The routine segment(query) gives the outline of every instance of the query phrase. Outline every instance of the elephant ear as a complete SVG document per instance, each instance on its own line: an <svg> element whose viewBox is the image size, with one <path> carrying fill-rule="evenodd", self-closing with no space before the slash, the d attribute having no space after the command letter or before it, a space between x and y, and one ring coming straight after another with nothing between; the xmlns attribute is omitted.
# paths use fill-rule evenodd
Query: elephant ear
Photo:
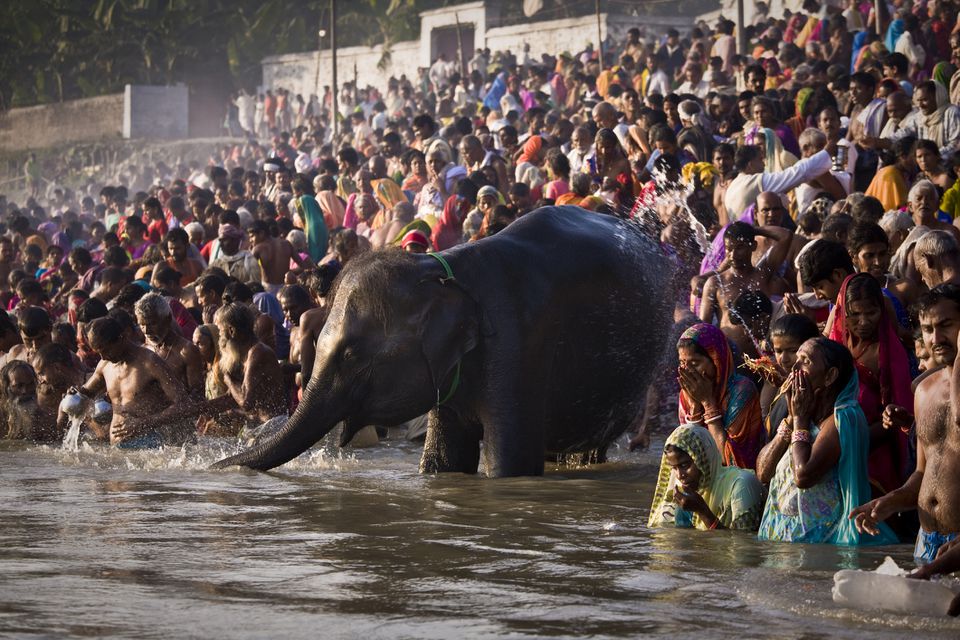
<svg viewBox="0 0 960 640"><path fill-rule="evenodd" d="M478 345L480 332L480 312L475 302L456 286L440 284L431 292L432 296L422 309L420 325L420 338L423 352L426 358L434 384L439 387L466 354Z"/></svg>

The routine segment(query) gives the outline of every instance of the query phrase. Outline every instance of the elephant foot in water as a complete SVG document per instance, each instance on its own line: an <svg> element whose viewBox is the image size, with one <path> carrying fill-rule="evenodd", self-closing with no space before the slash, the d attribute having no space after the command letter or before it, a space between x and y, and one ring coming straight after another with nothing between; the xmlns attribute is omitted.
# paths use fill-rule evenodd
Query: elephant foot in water
<svg viewBox="0 0 960 640"><path fill-rule="evenodd" d="M477 473L479 464L481 430L478 425L467 423L453 410L445 406L441 406L430 411L420 468L420 473L459 472L473 474Z"/></svg>

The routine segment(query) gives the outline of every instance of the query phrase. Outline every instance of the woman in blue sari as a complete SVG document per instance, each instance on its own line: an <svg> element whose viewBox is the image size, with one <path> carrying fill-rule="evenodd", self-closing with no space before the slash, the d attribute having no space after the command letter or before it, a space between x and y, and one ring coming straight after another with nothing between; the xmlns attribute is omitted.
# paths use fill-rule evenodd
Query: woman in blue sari
<svg viewBox="0 0 960 640"><path fill-rule="evenodd" d="M859 382L852 356L844 346L823 337L807 340L801 347L789 382L788 415L778 427L776 436L763 450L758 458L757 467L759 477L770 477L770 466L775 467L758 535L760 540L848 545L897 543L896 535L886 526L875 536L860 533L846 514L871 496L867 472L869 433L865 417L857 402Z"/></svg>

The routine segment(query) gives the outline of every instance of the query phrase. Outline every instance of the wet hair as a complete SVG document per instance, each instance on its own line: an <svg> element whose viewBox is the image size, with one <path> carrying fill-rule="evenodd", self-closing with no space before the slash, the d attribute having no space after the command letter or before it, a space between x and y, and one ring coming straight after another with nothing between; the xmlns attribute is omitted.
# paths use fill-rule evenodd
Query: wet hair
<svg viewBox="0 0 960 640"><path fill-rule="evenodd" d="M40 348L37 353L37 360L38 367L44 367L56 364L60 364L70 368L74 365L73 354L66 346L57 342L52 342ZM71 325L67 324L68 328Z"/></svg>
<svg viewBox="0 0 960 640"><path fill-rule="evenodd" d="M820 336L807 340L816 344L816 348L824 358L827 369L836 368L838 372L837 378L827 390L837 395L847 384L855 371L855 365L853 357L845 346L826 337Z"/></svg>
<svg viewBox="0 0 960 640"><path fill-rule="evenodd" d="M198 291L207 291L216 293L218 296L222 296L227 285L226 281L216 273L207 273L203 275L196 281L195 286Z"/></svg>
<svg viewBox="0 0 960 640"><path fill-rule="evenodd" d="M854 302L868 300L872 302L882 309L884 306L884 296L879 284L874 277L867 273L859 273L851 278L847 283L845 293L845 303L850 304Z"/></svg>
<svg viewBox="0 0 960 640"><path fill-rule="evenodd" d="M253 295L253 291L244 283L238 281L234 281L227 284L222 295L224 303L228 304L242 302L247 302L252 301Z"/></svg>
<svg viewBox="0 0 960 640"><path fill-rule="evenodd" d="M134 317L124 309L120 307L113 307L108 313L107 317L112 319L119 323L123 327L124 331L130 331L135 334L140 331L140 330Z"/></svg>
<svg viewBox="0 0 960 640"><path fill-rule="evenodd" d="M10 314L3 310L0 314L0 337L11 333L19 333L18 328Z"/></svg>
<svg viewBox="0 0 960 640"><path fill-rule="evenodd" d="M108 283L127 282L128 278L128 274L124 269L114 266L107 267L102 270L99 275L99 281L102 283Z"/></svg>
<svg viewBox="0 0 960 640"><path fill-rule="evenodd" d="M122 307L131 307L142 297L146 294L146 290L138 284L131 283L122 288L114 299L115 306Z"/></svg>
<svg viewBox="0 0 960 640"><path fill-rule="evenodd" d="M39 296L45 301L48 297L47 292L39 282L33 278L22 278L17 284L16 289L18 296L22 299L26 299L33 296Z"/></svg>
<svg viewBox="0 0 960 640"><path fill-rule="evenodd" d="M799 256L799 269L802 283L806 286L811 286L820 281L829 279L834 270L840 269L849 275L854 272L852 260L845 246L836 242L821 239L816 241L805 251Z"/></svg>
<svg viewBox="0 0 960 640"><path fill-rule="evenodd" d="M884 214L884 209L882 204L877 198L860 194L851 194L847 199L850 209L850 216L857 222L869 222L878 223Z"/></svg>
<svg viewBox="0 0 960 640"><path fill-rule="evenodd" d="M257 219L253 221L247 228L247 232L249 233L270 235L270 226L266 221Z"/></svg>
<svg viewBox="0 0 960 640"><path fill-rule="evenodd" d="M562 152L561 148L552 148L547 152L546 161L550 169L557 178L569 178L571 170L569 159Z"/></svg>
<svg viewBox="0 0 960 640"><path fill-rule="evenodd" d="M86 329L88 338L91 342L95 341L104 344L113 344L120 340L123 336L123 329L120 323L113 319L105 316L94 319Z"/></svg>
<svg viewBox="0 0 960 640"><path fill-rule="evenodd" d="M846 246L851 255L856 255L863 246L870 244L882 244L889 247L889 238L882 228L877 224L869 222L862 222L852 226L848 232Z"/></svg>
<svg viewBox="0 0 960 640"><path fill-rule="evenodd" d="M153 275L153 277L160 285L175 285L180 282L182 275L180 272L166 264L161 264L156 270Z"/></svg>
<svg viewBox="0 0 960 640"><path fill-rule="evenodd" d="M28 307L20 311L18 324L20 332L30 337L35 337L44 332L49 332L52 326L52 321L49 314L43 307Z"/></svg>
<svg viewBox="0 0 960 640"><path fill-rule="evenodd" d="M845 242L849 231L853 223L853 218L846 214L839 213L830 215L823 221L821 229L821 235L824 239L839 242Z"/></svg>
<svg viewBox="0 0 960 640"><path fill-rule="evenodd" d="M730 224L725 231L724 238L729 238L734 241L749 242L754 242L756 234L756 227L745 222L737 221Z"/></svg>
<svg viewBox="0 0 960 640"><path fill-rule="evenodd" d="M106 317L108 311L105 304L97 298L89 298L80 305L77 310L77 322L90 323L97 319Z"/></svg>
<svg viewBox="0 0 960 640"><path fill-rule="evenodd" d="M709 359L711 355L692 338L682 338L678 340L676 347L678 351L683 350L691 350L698 355Z"/></svg>
<svg viewBox="0 0 960 640"><path fill-rule="evenodd" d="M312 301L309 292L303 286L296 284L285 285L280 291L278 298L283 298L285 297L295 304L300 305L309 305Z"/></svg>
<svg viewBox="0 0 960 640"><path fill-rule="evenodd" d="M74 247L69 254L68 259L83 267L89 268L92 263L92 257L89 251L82 247Z"/></svg>
<svg viewBox="0 0 960 640"><path fill-rule="evenodd" d="M341 265L337 262L330 262L321 265L311 271L306 279L305 283L309 290L314 296L321 297L326 297L332 289L335 280L341 271Z"/></svg>
<svg viewBox="0 0 960 640"><path fill-rule="evenodd" d="M917 315L924 315L934 306L945 300L951 300L960 312L960 286L952 283L944 283L937 286L921 295L913 306L912 311Z"/></svg>
<svg viewBox="0 0 960 640"><path fill-rule="evenodd" d="M189 245L189 237L186 231L182 228L170 229L164 238L164 244L168 244L171 242L181 242L186 245Z"/></svg>
<svg viewBox="0 0 960 640"><path fill-rule="evenodd" d="M52 342L60 344L66 347L69 351L74 352L78 349L77 340L77 332L74 326L67 322L58 322L53 325L51 332Z"/></svg>
<svg viewBox="0 0 960 640"><path fill-rule="evenodd" d="M256 316L253 310L249 306L235 302L226 305L217 310L215 317L215 321L218 325L222 324L234 327L238 333L248 338L256 336L255 331L255 326Z"/></svg>
<svg viewBox="0 0 960 640"><path fill-rule="evenodd" d="M136 303L134 307L137 318L142 319L147 317L151 317L159 319L172 317L172 312L168 300L162 295L156 292L151 292L140 298Z"/></svg>
<svg viewBox="0 0 960 640"><path fill-rule="evenodd" d="M760 148L752 145L745 145L737 149L734 158L734 165L737 171L742 173L756 159L760 157Z"/></svg>
<svg viewBox="0 0 960 640"><path fill-rule="evenodd" d="M865 72L855 72L850 77L850 82L853 83L855 82L869 88L874 89L876 88L878 81L876 77L869 73Z"/></svg>
<svg viewBox="0 0 960 640"><path fill-rule="evenodd" d="M789 337L799 341L801 343L809 339L814 338L820 335L819 329L814 321L804 314L786 314L781 316L771 323L769 333L770 337Z"/></svg>
<svg viewBox="0 0 960 640"><path fill-rule="evenodd" d="M103 264L108 266L124 268L130 264L130 257L124 248L118 245L106 249L103 256Z"/></svg>
<svg viewBox="0 0 960 640"><path fill-rule="evenodd" d="M656 124L651 129L648 136L648 139L650 146L654 146L658 142L663 142L668 144L677 145L677 137L673 130L666 124Z"/></svg>

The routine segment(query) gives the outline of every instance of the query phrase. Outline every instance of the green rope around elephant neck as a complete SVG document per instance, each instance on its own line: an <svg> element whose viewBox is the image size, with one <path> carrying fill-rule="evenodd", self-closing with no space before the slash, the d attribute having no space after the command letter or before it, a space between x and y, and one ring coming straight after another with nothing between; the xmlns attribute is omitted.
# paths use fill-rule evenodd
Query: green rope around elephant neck
<svg viewBox="0 0 960 640"><path fill-rule="evenodd" d="M448 281L454 281L455 277L449 264L444 257L437 253L430 252L426 254L436 259L442 266L446 274L446 278L441 278L441 283L445 283Z"/></svg>
<svg viewBox="0 0 960 640"><path fill-rule="evenodd" d="M457 391L459 387L461 376L461 361L458 361L456 367L453 380L450 388L446 395L441 400L439 386L437 390L437 397L438 399L437 406L447 403ZM442 266L446 274L446 278L441 278L441 284L456 280L451 268L446 259L438 253L429 252L428 255L436 259Z"/></svg>

